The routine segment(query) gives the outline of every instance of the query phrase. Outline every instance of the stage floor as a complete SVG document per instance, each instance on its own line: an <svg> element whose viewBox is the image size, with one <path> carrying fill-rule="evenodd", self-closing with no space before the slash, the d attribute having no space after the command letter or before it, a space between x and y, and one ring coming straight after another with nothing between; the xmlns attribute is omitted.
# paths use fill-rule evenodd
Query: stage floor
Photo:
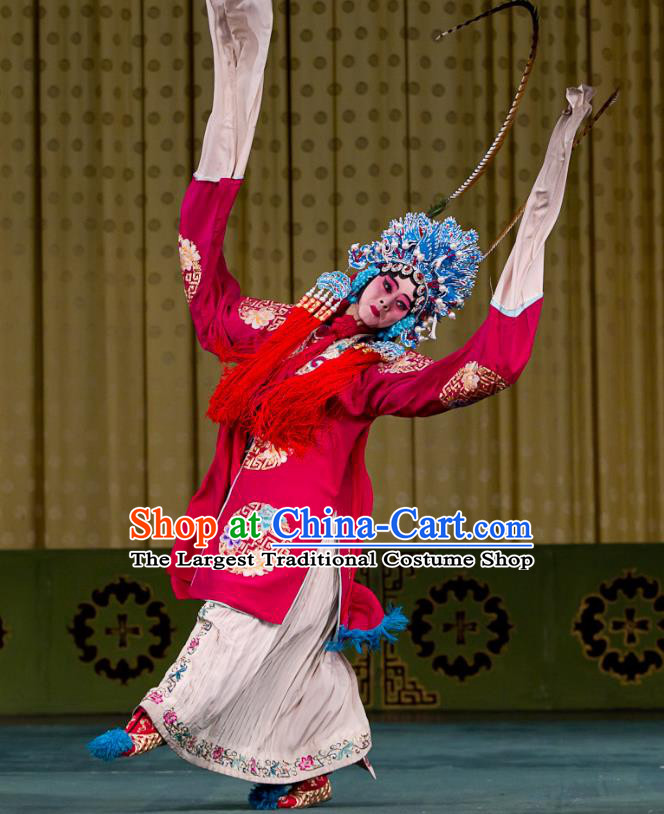
<svg viewBox="0 0 664 814"><path fill-rule="evenodd" d="M458 720L436 723L372 723L374 746L370 754L378 780L353 765L332 775L334 795L320 810L351 813L373 811L509 814L574 812L580 814L664 814L664 721L657 719L563 720L550 719ZM49 812L178 813L247 811L249 783L200 769L183 761L165 747L138 758L105 764L90 758L83 744L116 721L105 720L102 724L78 721L50 723L4 723L0 728L0 810L3 814Z"/></svg>

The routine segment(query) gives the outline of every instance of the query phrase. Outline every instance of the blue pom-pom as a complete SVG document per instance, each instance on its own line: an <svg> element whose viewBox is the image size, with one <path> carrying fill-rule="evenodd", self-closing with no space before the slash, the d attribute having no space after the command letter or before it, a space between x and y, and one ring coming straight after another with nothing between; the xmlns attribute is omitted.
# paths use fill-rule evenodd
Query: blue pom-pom
<svg viewBox="0 0 664 814"><path fill-rule="evenodd" d="M117 728L108 731L90 741L87 745L87 747L93 757L106 761L111 761L119 757L132 749L133 745L132 739L124 729Z"/></svg>
<svg viewBox="0 0 664 814"><path fill-rule="evenodd" d="M362 646L366 644L370 650L376 650L380 647L382 640L394 642L398 638L394 635L394 631L399 631L406 628L409 620L403 613L401 607L393 607L389 605L381 623L377 626L368 630L356 629L348 629L344 625L340 626L336 640L330 640L326 642L325 649L329 651L340 651L353 645L358 653L362 653Z"/></svg>
<svg viewBox="0 0 664 814"><path fill-rule="evenodd" d="M248 801L251 808L258 810L270 810L278 808L278 799L289 792L292 784L279 785L273 784L258 784L252 787L248 797Z"/></svg>

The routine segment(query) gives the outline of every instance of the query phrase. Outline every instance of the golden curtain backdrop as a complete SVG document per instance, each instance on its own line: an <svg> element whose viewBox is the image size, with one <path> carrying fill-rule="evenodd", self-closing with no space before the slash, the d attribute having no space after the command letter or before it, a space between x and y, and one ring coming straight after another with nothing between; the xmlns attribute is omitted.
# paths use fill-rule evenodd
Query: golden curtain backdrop
<svg viewBox="0 0 664 814"><path fill-rule="evenodd" d="M177 266L178 206L196 162L212 97L212 61L204 2L183 0L13 2L0 4L0 89L2 262L0 548L130 547L128 513L136 505L160 506L173 517L182 514L212 459L216 429L203 415L218 376L217 361L196 347ZM633 0L545 0L539 4L542 30L538 59L517 123L487 177L446 212L479 231L485 249L530 190L568 86L585 82L596 86L596 108L619 82L622 98L575 153L562 215L547 245L544 309L532 360L513 389L471 407L428 419L383 418L374 425L367 452L379 521L400 505L419 505L420 513L530 519L536 542L661 542L664 537L664 348L662 58L664 3ZM528 50L529 22L525 12L514 10L437 43L431 35L487 8L486 3L385 0L277 3L260 118L246 178L226 235L226 256L246 295L294 301L322 271L345 267L348 245L373 239L389 220L411 209L424 209L460 184L491 141L508 106ZM435 359L459 347L480 324L512 240L508 239L481 269L476 291L458 320L439 325L439 340L421 348Z"/></svg>

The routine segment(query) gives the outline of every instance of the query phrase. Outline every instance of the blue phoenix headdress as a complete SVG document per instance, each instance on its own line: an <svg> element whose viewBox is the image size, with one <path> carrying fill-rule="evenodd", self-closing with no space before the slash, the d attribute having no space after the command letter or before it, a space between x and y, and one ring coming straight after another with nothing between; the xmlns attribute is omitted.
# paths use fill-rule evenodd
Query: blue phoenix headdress
<svg viewBox="0 0 664 814"><path fill-rule="evenodd" d="M388 273L411 279L415 285L415 298L410 313L390 327L379 331L376 336L380 340L393 340L408 348L415 348L422 339L435 338L435 324L443 317L455 318L454 309L460 309L472 291L482 254L478 246L478 233L473 229L464 231L451 216L441 222L432 220L423 213L408 212L403 218L391 220L387 229L382 232L381 239L364 245L355 242L348 251L349 267L361 270L352 281L348 300L356 302L365 286L378 275Z"/></svg>

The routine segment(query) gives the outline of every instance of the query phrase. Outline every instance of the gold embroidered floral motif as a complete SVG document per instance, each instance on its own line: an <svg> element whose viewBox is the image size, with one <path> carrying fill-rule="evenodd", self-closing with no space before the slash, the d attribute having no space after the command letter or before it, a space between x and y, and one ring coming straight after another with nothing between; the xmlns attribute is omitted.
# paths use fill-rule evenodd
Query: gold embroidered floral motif
<svg viewBox="0 0 664 814"><path fill-rule="evenodd" d="M277 448L269 442L264 441L260 439L254 439L248 451L243 464L244 468L248 469L261 471L275 468L286 462L291 451L285 451Z"/></svg>
<svg viewBox="0 0 664 814"><path fill-rule="evenodd" d="M378 373L385 374L408 373L424 369L434 363L431 359L418 353L407 351L405 354L395 361L388 363L382 362L377 365Z"/></svg>
<svg viewBox="0 0 664 814"><path fill-rule="evenodd" d="M254 501L244 506L232 515L247 518L255 511L261 519L260 527L261 531L260 537L256 539L251 538L232 540L229 536L226 528L219 539L219 554L225 555L234 554L232 555L254 553L254 565L227 567L226 571L248 577L262 576L273 570L274 565L268 565L261 553L273 550L279 553L288 553L289 549L283 546L283 541L270 530L271 518L276 510L267 504ZM281 528L288 532L293 531L284 518L281 522Z"/></svg>
<svg viewBox="0 0 664 814"><path fill-rule="evenodd" d="M444 386L438 396L444 407L449 408L466 405L482 399L508 387L509 383L494 371L474 361L466 363Z"/></svg>
<svg viewBox="0 0 664 814"><path fill-rule="evenodd" d="M200 263L201 259L200 254L194 242L178 235L178 242L180 265L185 291L185 295L188 303L191 301L199 286L201 279L201 267Z"/></svg>
<svg viewBox="0 0 664 814"><path fill-rule="evenodd" d="M246 297L241 300L238 310L239 315L242 320L256 330L266 329L272 331L281 326L284 322L292 306L280 303L270 300L262 300L250 297Z"/></svg>

